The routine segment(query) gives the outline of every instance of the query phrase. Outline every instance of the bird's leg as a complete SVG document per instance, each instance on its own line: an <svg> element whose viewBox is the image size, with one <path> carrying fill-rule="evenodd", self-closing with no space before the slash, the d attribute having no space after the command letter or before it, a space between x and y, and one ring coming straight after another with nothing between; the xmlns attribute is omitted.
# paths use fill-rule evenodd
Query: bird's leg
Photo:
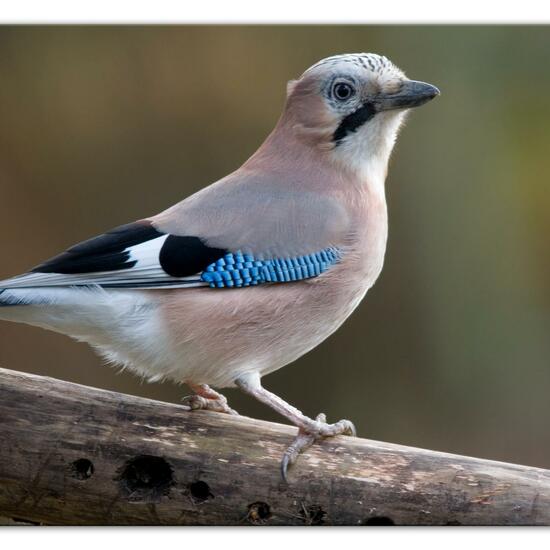
<svg viewBox="0 0 550 550"><path fill-rule="evenodd" d="M193 395L187 396L182 399L182 404L190 409L188 410L210 410L234 415L238 415L237 411L234 410L229 407L226 398L205 384L196 384L186 383L194 393Z"/></svg>
<svg viewBox="0 0 550 550"><path fill-rule="evenodd" d="M312 445L316 440L341 434L355 436L356 432L354 425L348 420L341 420L333 424L326 423L326 417L322 412L315 419L311 419L276 395L262 387L258 374L240 377L235 383L242 390L270 407L289 420L299 428L298 435L282 457L281 472L285 482L287 478L287 470L296 460L300 453Z"/></svg>

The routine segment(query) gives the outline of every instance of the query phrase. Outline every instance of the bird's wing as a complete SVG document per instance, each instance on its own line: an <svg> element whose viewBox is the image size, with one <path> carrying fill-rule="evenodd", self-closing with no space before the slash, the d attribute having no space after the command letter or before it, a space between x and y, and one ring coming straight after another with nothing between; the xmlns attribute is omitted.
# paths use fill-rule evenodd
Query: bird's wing
<svg viewBox="0 0 550 550"><path fill-rule="evenodd" d="M266 283L295 281L318 276L340 259L341 251L334 237L333 223L326 205L303 204L301 208L285 199L286 208L281 209L280 194L279 199L271 197L272 205L259 204L256 212L251 211L247 200L227 200L222 208L214 207L210 199L180 203L179 208L147 220L142 220L116 228L104 234L76 245L59 255L37 266L28 273L0 282L0 289L48 287L99 286L106 288L130 288L153 289L207 286L214 288L243 287ZM299 223L296 218L306 207L320 212Z"/></svg>
<svg viewBox="0 0 550 550"><path fill-rule="evenodd" d="M0 288L7 289L39 287L82 286L98 285L107 288L161 288L169 286L203 286L199 273L210 263L218 259L224 251L205 246L198 237L175 237L156 230L150 220L141 220L136 222L118 227L104 234L85 241L70 248L66 251L35 267L28 273L0 282ZM176 257L173 253L177 241Z"/></svg>

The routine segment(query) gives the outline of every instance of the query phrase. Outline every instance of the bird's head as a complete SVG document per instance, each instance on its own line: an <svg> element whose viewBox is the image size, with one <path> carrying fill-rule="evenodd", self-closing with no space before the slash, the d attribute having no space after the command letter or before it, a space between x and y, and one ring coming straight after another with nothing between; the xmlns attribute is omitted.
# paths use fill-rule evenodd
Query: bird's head
<svg viewBox="0 0 550 550"><path fill-rule="evenodd" d="M440 93L434 85L408 79L403 72L384 56L368 53L334 55L320 61L305 71L299 79L288 83L286 108L281 120L301 139L323 149L336 160L343 162L349 167L362 169L375 168L374 164L380 164L384 171L399 128L408 109L422 105Z"/></svg>

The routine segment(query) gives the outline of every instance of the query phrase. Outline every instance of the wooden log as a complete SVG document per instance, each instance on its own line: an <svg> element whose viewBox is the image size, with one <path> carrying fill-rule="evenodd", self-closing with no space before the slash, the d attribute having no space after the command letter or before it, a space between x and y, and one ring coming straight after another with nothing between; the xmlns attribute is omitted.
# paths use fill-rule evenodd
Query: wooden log
<svg viewBox="0 0 550 550"><path fill-rule="evenodd" d="M187 412L179 406L87 387L40 376L0 369L0 515L9 519L4 522L77 525L437 525L487 525L550 524L550 471L342 436L320 442L307 451L290 471L288 485L282 481L279 468L282 453L297 432L293 427L210 412Z"/></svg>

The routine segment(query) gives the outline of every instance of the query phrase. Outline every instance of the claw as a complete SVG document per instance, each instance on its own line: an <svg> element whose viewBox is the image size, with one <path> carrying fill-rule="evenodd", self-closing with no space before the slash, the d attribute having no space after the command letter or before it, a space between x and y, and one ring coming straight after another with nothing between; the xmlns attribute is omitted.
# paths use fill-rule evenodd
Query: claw
<svg viewBox="0 0 550 550"><path fill-rule="evenodd" d="M288 468L294 464L299 455L313 444L319 436L308 434L300 429L298 434L294 441L287 449L284 454L281 464L281 473L284 481L288 482L287 474Z"/></svg>
<svg viewBox="0 0 550 550"><path fill-rule="evenodd" d="M347 420L342 420L344 421L341 421L345 427L343 433L342 431L342 435L346 435L354 437L356 437L357 434L356 429L354 425L351 421Z"/></svg>
<svg viewBox="0 0 550 550"><path fill-rule="evenodd" d="M324 424L323 428L316 433L311 433L307 432L302 428L300 428L297 436L292 443L287 449L284 454L281 463L281 474L284 481L288 483L288 468L294 464L300 454L310 447L316 440L341 434L346 435L356 436L356 431L354 425L349 421L343 420L331 425L326 424L326 417L324 413L320 413L315 419L315 421Z"/></svg>
<svg viewBox="0 0 550 550"><path fill-rule="evenodd" d="M288 466L291 464L290 459L288 455L288 449L283 456L280 467L281 469L281 474L282 478L285 483L288 483L288 479L287 474Z"/></svg>

